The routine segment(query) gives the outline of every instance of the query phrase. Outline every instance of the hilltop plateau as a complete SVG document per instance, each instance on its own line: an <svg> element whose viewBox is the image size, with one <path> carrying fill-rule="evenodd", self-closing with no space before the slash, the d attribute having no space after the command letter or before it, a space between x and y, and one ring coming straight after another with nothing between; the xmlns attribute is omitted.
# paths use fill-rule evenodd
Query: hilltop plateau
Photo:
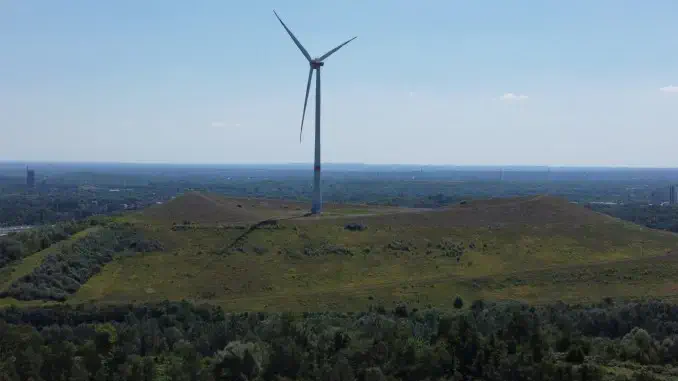
<svg viewBox="0 0 678 381"><path fill-rule="evenodd" d="M329 205L322 216L305 216L305 204L289 201L237 198L192 192L143 211L116 217L100 231L62 243L63 258L38 253L40 261L28 257L16 265L21 271L2 287L6 304L17 298L34 304L40 300L76 302L127 303L185 299L217 304L228 310L355 310L378 304L389 305L403 301L413 306L451 308L456 295L468 301L480 298L496 300L511 299L534 302L599 300L604 297L641 298L651 296L674 298L678 285L671 277L678 268L678 236L672 233L653 230L600 214L558 198L544 196L470 201L436 210L379 207L363 205ZM77 262L77 278L73 283L75 270L58 270ZM52 281L53 274L62 272L61 281ZM104 248L104 252L88 249L92 246ZM28 265L36 266L31 274ZM116 234L103 234L110 229Z"/></svg>

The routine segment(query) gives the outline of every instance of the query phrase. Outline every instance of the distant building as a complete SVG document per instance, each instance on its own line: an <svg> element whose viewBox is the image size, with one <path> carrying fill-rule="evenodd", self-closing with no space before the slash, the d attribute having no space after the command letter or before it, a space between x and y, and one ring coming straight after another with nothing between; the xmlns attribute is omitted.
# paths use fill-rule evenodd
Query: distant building
<svg viewBox="0 0 678 381"><path fill-rule="evenodd" d="M26 183L29 188L34 188L35 186L35 171L27 168Z"/></svg>
<svg viewBox="0 0 678 381"><path fill-rule="evenodd" d="M676 205L678 202L677 198L676 187L675 185L671 185L669 188L669 204L672 205Z"/></svg>

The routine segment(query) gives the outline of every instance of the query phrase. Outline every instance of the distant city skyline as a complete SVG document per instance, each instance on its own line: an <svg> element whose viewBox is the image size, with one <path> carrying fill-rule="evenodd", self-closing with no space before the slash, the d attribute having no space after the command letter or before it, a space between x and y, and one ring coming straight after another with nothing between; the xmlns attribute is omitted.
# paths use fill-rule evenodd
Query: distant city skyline
<svg viewBox="0 0 678 381"><path fill-rule="evenodd" d="M297 135L307 69L272 13L275 7L309 51L318 52L356 34L361 42L337 55L323 73L323 161L328 163L488 165L674 167L678 165L678 46L677 1L619 2L610 0L543 3L521 0L491 4L437 0L416 3L402 0L348 1L339 3L262 1L238 3L203 1L198 6L174 0L142 2L123 0L109 3L71 0L68 7L57 3L12 0L0 3L0 160L22 161L263 164L311 163L313 140L307 137L300 146Z"/></svg>

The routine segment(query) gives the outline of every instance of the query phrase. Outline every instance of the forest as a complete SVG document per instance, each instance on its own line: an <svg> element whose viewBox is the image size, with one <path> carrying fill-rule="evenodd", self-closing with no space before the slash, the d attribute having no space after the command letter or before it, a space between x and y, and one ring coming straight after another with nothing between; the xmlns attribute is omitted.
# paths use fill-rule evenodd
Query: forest
<svg viewBox="0 0 678 381"><path fill-rule="evenodd" d="M678 232L678 207L674 205L658 205L636 204L606 205L594 204L586 205L593 210L603 213L611 215L618 218L655 229L659 229L674 232Z"/></svg>
<svg viewBox="0 0 678 381"><path fill-rule="evenodd" d="M75 222L74 221L52 225L48 225L22 232L14 232L4 236L0 236L0 269L11 262L26 257L49 247L53 244L65 240L88 226L96 224L97 220Z"/></svg>
<svg viewBox="0 0 678 381"><path fill-rule="evenodd" d="M0 310L0 380L288 380L563 380L583 380L640 381L677 379L678 367L678 306L654 301L623 303L606 300L597 305L586 306L561 304L533 306L516 303L488 303L478 300L468 304L457 297L454 312L443 313L434 309L418 310L399 304L389 308L375 306L362 313L307 313L303 314L227 313L217 307L180 302L127 306L83 305L19 309L11 308Z"/></svg>

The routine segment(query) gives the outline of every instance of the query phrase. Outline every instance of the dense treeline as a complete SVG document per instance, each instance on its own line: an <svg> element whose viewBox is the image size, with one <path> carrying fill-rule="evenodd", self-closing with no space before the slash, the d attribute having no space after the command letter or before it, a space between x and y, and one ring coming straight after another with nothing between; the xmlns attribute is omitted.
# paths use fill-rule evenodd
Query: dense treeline
<svg viewBox="0 0 678 381"><path fill-rule="evenodd" d="M162 199L156 192L156 187L137 187L124 190L105 187L82 187L75 184L69 185L59 185L41 186L28 192L24 188L0 190L0 226L25 225L41 225L74 220L81 220L96 215L107 215L129 209L137 209L142 208ZM171 193L176 194L176 187Z"/></svg>
<svg viewBox="0 0 678 381"><path fill-rule="evenodd" d="M670 205L663 206L659 205L631 204L610 205L590 204L587 207L599 212L608 214L618 218L655 229L668 230L666 231L678 232L678 207Z"/></svg>
<svg viewBox="0 0 678 381"><path fill-rule="evenodd" d="M673 366L678 363L678 306L656 302L581 307L562 305L532 307L519 304L485 304L475 301L469 309L446 315L436 310L410 311L402 305L387 313L382 307L363 313L309 313L301 315L256 313L227 314L215 307L166 302L158 305L132 306L86 306L25 309L8 308L0 312L0 376L4 380L364 380L609 380L613 381L676 379L678 372Z"/></svg>
<svg viewBox="0 0 678 381"><path fill-rule="evenodd" d="M11 297L21 300L33 300L38 299L64 301L69 294L73 294L91 277L101 271L102 267L116 256L126 253L149 251L159 251L163 249L162 245L157 241L144 239L139 231L129 224L110 224L110 225L75 241L68 245L63 245L58 253L48 255L44 261L30 273L14 281L6 291L0 293L0 297Z"/></svg>
<svg viewBox="0 0 678 381"><path fill-rule="evenodd" d="M67 239L74 234L97 222L93 220L84 222L74 222L62 223L52 226L46 226L26 231L11 233L5 236L0 236L0 269L11 262L25 257L47 248L53 244Z"/></svg>

